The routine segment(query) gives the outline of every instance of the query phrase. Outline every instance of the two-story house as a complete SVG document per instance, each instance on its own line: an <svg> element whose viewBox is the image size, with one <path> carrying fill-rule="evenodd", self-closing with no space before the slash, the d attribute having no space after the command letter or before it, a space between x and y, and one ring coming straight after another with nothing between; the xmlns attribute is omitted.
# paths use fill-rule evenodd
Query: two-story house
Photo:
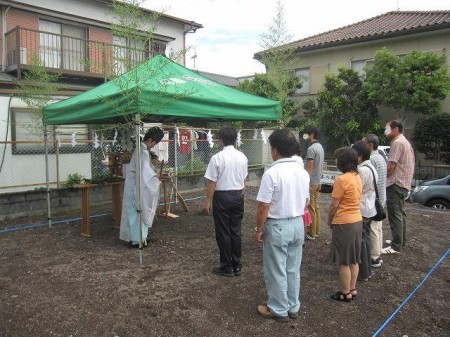
<svg viewBox="0 0 450 337"><path fill-rule="evenodd" d="M341 65L351 68L363 74L365 65L370 64L377 50L385 47L394 54L400 56L416 51L432 52L440 55L444 54L450 62L450 11L393 11L357 23L292 42L284 46L294 49L300 60L293 71L304 80L302 88L298 90L295 98L301 100L314 97L323 86L326 72L337 72ZM410 114L406 119L405 130L408 135L414 126L419 115ZM382 120L388 120L396 117L392 110L386 109L380 112ZM450 112L450 97L442 103L442 110ZM262 53L256 53L255 58L259 59Z"/></svg>
<svg viewBox="0 0 450 337"><path fill-rule="evenodd" d="M0 81L0 192L2 186L39 186L45 179L45 168L42 164L43 156L42 133L29 131L35 126L38 130L40 121L36 119L26 104L17 98L17 82L26 79L25 75L32 63L32 59L37 57L47 72L59 74L59 82L64 84L64 90L57 92L60 99L77 94L105 82L115 74L121 74L137 63L158 54L179 54L178 63L185 65L184 52L186 45L186 34L194 33L202 24L163 14L154 16L154 12L141 8L143 14L156 20L154 26L146 28L146 21L142 27L142 39L118 34L112 28L112 24L118 24L117 14L112 9L113 0L20 0L8 1L0 0L0 37L1 41L0 56L1 66ZM90 177L90 153L80 145L78 153L70 153L70 160L64 160L64 156L60 156L59 177L65 178L73 165L78 164L80 174ZM66 128L58 126L53 134L66 135L66 142L76 132L79 145L92 136L85 124ZM150 43L144 38L145 33L154 29L153 36ZM51 172L51 181L56 181L55 172ZM61 154L65 154L63 146L58 150ZM54 156L49 160L56 161Z"/></svg>

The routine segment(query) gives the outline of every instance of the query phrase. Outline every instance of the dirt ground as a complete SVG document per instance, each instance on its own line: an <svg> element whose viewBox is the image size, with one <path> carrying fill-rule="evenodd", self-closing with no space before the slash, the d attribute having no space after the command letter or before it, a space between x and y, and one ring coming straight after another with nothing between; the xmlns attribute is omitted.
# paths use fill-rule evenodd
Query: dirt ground
<svg viewBox="0 0 450 337"><path fill-rule="evenodd" d="M262 246L255 242L256 188L246 190L246 211L243 224L243 272L241 277L225 278L212 274L210 269L218 263L218 251L215 240L212 217L198 214L202 207L202 198L188 202L191 211L185 214L176 205L173 211L181 216L177 219L157 218L152 229L153 241L143 252L143 265L139 265L138 250L131 248L118 239L118 230L113 229L111 215L94 218L91 227L92 238L87 239L81 236L79 222L54 225L51 229L43 228L0 234L0 336L111 336L203 336L226 337L253 336L372 336L419 284L436 263L449 250L450 212L437 211L408 203L407 212L409 219L409 243L402 254L384 257L384 265L376 270L369 282L358 284L359 298L351 303L341 303L330 300L329 295L339 289L337 270L329 261L330 230L326 227L318 240L306 242L301 270L301 307L299 319L284 323L264 319L256 313L256 306L266 300L262 263ZM450 259L447 257L384 330L379 336L450 336L449 302ZM22 224L36 223L36 219L22 219L2 224L0 228ZM330 194L322 194L323 220L328 209ZM390 238L390 231L386 222L384 228L385 238Z"/></svg>

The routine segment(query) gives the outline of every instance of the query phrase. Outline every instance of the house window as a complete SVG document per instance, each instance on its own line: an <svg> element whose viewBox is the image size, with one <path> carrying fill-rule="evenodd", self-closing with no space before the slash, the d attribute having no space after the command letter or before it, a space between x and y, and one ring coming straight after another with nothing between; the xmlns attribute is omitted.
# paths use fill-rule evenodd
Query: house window
<svg viewBox="0 0 450 337"><path fill-rule="evenodd" d="M295 70L295 75L300 78L301 82L302 82L302 86L301 88L296 90L297 95L298 94L309 94L310 92L310 69L308 68L301 68Z"/></svg>
<svg viewBox="0 0 450 337"><path fill-rule="evenodd" d="M84 28L60 23L43 20L39 20L40 38L40 59L46 67L55 68L61 68L69 70L84 71L86 60L86 32Z"/></svg>
<svg viewBox="0 0 450 337"><path fill-rule="evenodd" d="M354 60L356 61L351 61L351 69L355 70L361 76L365 75L365 69L373 64L373 60Z"/></svg>
<svg viewBox="0 0 450 337"><path fill-rule="evenodd" d="M165 53L166 45L165 43L157 42L153 41L152 44L151 48L151 52L152 56L159 55L164 55Z"/></svg>
<svg viewBox="0 0 450 337"><path fill-rule="evenodd" d="M144 60L148 58L148 53L146 50L145 41L141 40L131 39L124 37L117 36L113 36L114 64L114 73L117 75L122 74L131 69L138 64Z"/></svg>
<svg viewBox="0 0 450 337"><path fill-rule="evenodd" d="M122 74L155 55L160 54L164 54L165 52L166 44L159 42L152 42L151 47L149 47L147 42L143 40L129 38L117 36L113 36L114 64L114 70L115 74Z"/></svg>
<svg viewBox="0 0 450 337"><path fill-rule="evenodd" d="M26 155L45 154L43 125L41 115L30 109L22 109L12 108L12 121L11 125L13 146L12 147L12 153L15 155ZM55 153L55 146L59 145L58 140L61 142L58 152L63 153L75 153L90 152L89 137L89 130L87 125L72 125L68 126L49 126L48 131L50 132L48 153ZM72 148L71 139L73 132L76 132L77 145Z"/></svg>

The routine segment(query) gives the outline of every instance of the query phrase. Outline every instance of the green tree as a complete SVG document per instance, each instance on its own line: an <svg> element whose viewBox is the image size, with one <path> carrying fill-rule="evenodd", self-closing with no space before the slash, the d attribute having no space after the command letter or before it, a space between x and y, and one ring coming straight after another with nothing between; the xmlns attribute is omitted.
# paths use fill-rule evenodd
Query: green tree
<svg viewBox="0 0 450 337"><path fill-rule="evenodd" d="M43 134L42 121L42 109L52 101L52 96L65 86L61 84L56 83L61 75L47 72L44 65L36 53L32 53L30 57L30 63L28 68L24 73L24 80L16 81L17 91L16 96L26 103L28 107L33 112L32 116L31 123L22 126L26 128L31 133L40 136Z"/></svg>
<svg viewBox="0 0 450 337"><path fill-rule="evenodd" d="M450 113L439 113L429 116L427 116L418 121L415 125L412 138L415 149L420 152L425 154L426 159L431 159L438 163L443 162L450 165Z"/></svg>
<svg viewBox="0 0 450 337"><path fill-rule="evenodd" d="M130 98L131 103L136 102L136 107L140 99L141 92L135 89L142 83L150 83L149 79L156 73L162 71L162 69L157 69L153 71L140 72L135 69L149 60L153 55L153 48L155 41L155 32L157 31L163 12L142 11L141 5L146 1L142 0L113 0L106 11L108 16L112 17L110 28L115 37L121 38L121 45L116 45L111 49L105 50L105 54L110 53L108 58L115 61L110 68L106 70L108 77L117 86L119 91ZM121 133L126 133L132 130L135 122L134 116L129 118L125 123L118 124L96 125L95 128L98 133L106 137L111 136L111 131L115 129L121 131ZM158 105L154 104L149 106L145 111L136 111L142 119L175 100L184 97L192 93L181 89L179 93L173 97L161 94L161 103ZM103 97L98 97L101 101L111 105L112 108L121 109L120 100ZM179 60L186 51L182 50L178 52L170 51L169 58L176 61ZM126 79L119 76L126 71L130 74Z"/></svg>
<svg viewBox="0 0 450 337"><path fill-rule="evenodd" d="M292 116L298 111L298 103L294 101L290 98L295 92L296 89L301 86L299 77L294 76L290 76L290 78L286 78L283 87L277 85L270 77L268 74L256 74L252 80L245 80L240 83L237 88L240 90L259 96L279 101L282 107L283 125L287 126L291 121ZM275 122L268 122L262 121L257 123L257 127L260 127L273 124ZM242 122L246 125L252 124L253 127L255 122Z"/></svg>
<svg viewBox="0 0 450 337"><path fill-rule="evenodd" d="M394 55L385 48L377 51L372 65L366 69L366 74L365 85L369 99L379 106L391 107L397 110L398 114L403 117L408 112L430 114L438 112L440 107L440 103L448 94L450 87L450 78L447 72L447 68L445 55L440 56L430 52L421 52L415 51L402 57Z"/></svg>
<svg viewBox="0 0 450 337"><path fill-rule="evenodd" d="M367 93L364 89L362 80L356 71L344 67L340 67L337 75L329 72L326 76L323 90L319 91L317 99L318 103L318 115L317 120L322 133L326 136L328 147L333 149L345 145L349 145L362 138L363 135L380 129L381 127L375 106L368 99Z"/></svg>
<svg viewBox="0 0 450 337"><path fill-rule="evenodd" d="M296 89L301 88L301 79L296 76L293 70L298 62L298 58L294 55L294 49L289 47L289 42L293 36L287 31L284 16L284 7L282 2L278 1L276 7L276 14L272 21L268 26L268 32L261 34L260 46L265 50L257 54L258 59L266 66L266 74L256 74L254 80L246 80L238 86L238 89L261 96L277 100L281 103L283 109L281 122L284 126L288 126L292 118L299 110L299 103L291 99Z"/></svg>

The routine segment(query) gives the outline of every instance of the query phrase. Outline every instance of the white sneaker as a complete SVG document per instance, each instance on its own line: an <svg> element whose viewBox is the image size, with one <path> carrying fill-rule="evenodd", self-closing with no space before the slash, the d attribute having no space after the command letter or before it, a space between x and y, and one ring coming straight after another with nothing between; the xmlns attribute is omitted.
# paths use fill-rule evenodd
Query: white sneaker
<svg viewBox="0 0 450 337"><path fill-rule="evenodd" d="M397 254L401 253L395 250L390 246L387 247L381 250L381 253L384 254Z"/></svg>
<svg viewBox="0 0 450 337"><path fill-rule="evenodd" d="M305 234L305 238L308 240L315 240L315 237L311 235L307 234Z"/></svg>
<svg viewBox="0 0 450 337"><path fill-rule="evenodd" d="M388 245L391 245L392 241L392 240L387 239L386 241L385 239L385 243Z"/></svg>

